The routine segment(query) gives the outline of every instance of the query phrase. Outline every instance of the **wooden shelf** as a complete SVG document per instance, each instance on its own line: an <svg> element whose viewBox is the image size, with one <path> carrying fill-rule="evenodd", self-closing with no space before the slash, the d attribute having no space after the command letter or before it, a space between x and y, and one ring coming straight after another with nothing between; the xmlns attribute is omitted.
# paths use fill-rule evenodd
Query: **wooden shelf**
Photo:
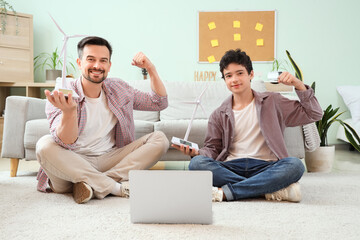
<svg viewBox="0 0 360 240"><path fill-rule="evenodd" d="M42 89L43 88L51 90L55 87L55 82L53 83L44 83L24 82L0 82L0 112L1 114L5 107L5 101L8 96L10 96L10 88L25 88L26 91L25 96L30 97L41 98L42 94L41 88Z"/></svg>
<svg viewBox="0 0 360 240"><path fill-rule="evenodd" d="M55 82L51 83L45 83L27 82L0 82L0 87L33 87L42 87L46 88L49 87L53 87L55 86Z"/></svg>

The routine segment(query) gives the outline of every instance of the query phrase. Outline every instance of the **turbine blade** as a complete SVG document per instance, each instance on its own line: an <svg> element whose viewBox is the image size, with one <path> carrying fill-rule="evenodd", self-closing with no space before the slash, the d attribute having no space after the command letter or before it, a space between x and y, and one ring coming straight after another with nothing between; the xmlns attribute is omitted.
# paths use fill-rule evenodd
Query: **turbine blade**
<svg viewBox="0 0 360 240"><path fill-rule="evenodd" d="M49 13L49 15L55 24L62 34L66 36L66 34L64 32L57 23L51 15Z"/></svg>
<svg viewBox="0 0 360 240"><path fill-rule="evenodd" d="M199 106L200 106L202 110L205 115L206 118L207 114L204 108L200 102Z"/></svg>
<svg viewBox="0 0 360 240"><path fill-rule="evenodd" d="M67 45L67 38L65 38L64 42L63 47L59 55L59 61L60 59L63 55L65 51L65 49Z"/></svg>
<svg viewBox="0 0 360 240"><path fill-rule="evenodd" d="M200 101L203 95L209 86L209 83L206 87L201 93L198 98L199 102Z"/></svg>
<svg viewBox="0 0 360 240"><path fill-rule="evenodd" d="M89 35L70 35L72 36L68 36L68 38L73 38L82 37L86 37Z"/></svg>

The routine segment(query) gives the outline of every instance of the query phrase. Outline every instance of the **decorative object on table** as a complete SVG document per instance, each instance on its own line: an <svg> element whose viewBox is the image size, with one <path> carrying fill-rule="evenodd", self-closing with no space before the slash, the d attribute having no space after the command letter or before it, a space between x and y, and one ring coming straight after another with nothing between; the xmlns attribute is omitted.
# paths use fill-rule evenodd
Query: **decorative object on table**
<svg viewBox="0 0 360 240"><path fill-rule="evenodd" d="M62 92L66 95L70 93L72 93L72 96L75 98L79 96L75 92L70 89L67 88L66 80L67 82L66 73L66 67L67 47L67 43L69 38L84 37L88 36L86 35L77 35L79 34L73 35L67 35L60 27L51 15L49 14L51 18L59 30L64 36L63 40L64 42L62 50L60 54L60 58L62 55L63 59L62 76L62 78L61 85L57 84L55 85L55 89Z"/></svg>
<svg viewBox="0 0 360 240"><path fill-rule="evenodd" d="M8 9L12 11L15 16L16 26L16 36L18 33L18 18L17 13L11 4L10 4L4 0L0 0L0 13L1 27L0 31L1 29L2 34L4 34L6 30L7 24L7 17Z"/></svg>
<svg viewBox="0 0 360 240"><path fill-rule="evenodd" d="M278 76L284 71L285 71L289 72L293 70L293 68L291 64L287 61L284 59L285 60L276 59L276 58L273 60L271 72L268 73L268 80L273 83L278 83L277 80Z"/></svg>
<svg viewBox="0 0 360 240"><path fill-rule="evenodd" d="M39 69L44 70L46 67L46 82L54 82L57 78L62 76L62 70L60 70L63 66L63 61L61 60L59 55L58 48L56 48L53 52L49 53L43 52L38 55L34 58L34 71L35 71ZM77 71L75 66L72 62L68 62L69 66L73 69L71 70ZM68 66L66 66L67 72L68 70Z"/></svg>
<svg viewBox="0 0 360 240"><path fill-rule="evenodd" d="M195 104L195 107L190 120L184 139L176 138L178 137L173 137L171 141L172 143L178 145L182 144L187 145L191 148L193 148L198 149L197 144L192 142L188 141L188 139L191 129L194 118L198 108L200 106L205 115L206 115L206 112L204 108L201 104L201 99L203 95L209 86L208 84L203 91L201 93L195 100L195 101L184 102L182 103L189 104Z"/></svg>
<svg viewBox="0 0 360 240"><path fill-rule="evenodd" d="M142 71L143 79L146 80L147 78L148 73L146 69L144 68L142 68L141 71Z"/></svg>
<svg viewBox="0 0 360 240"><path fill-rule="evenodd" d="M280 74L284 71L290 72L292 67L292 66L288 61L284 60L280 60L275 58L273 61L271 70L267 75L267 80L265 83L266 90L272 92L277 92L290 93L294 92L294 90L293 86L289 86L281 83L278 83L278 78Z"/></svg>
<svg viewBox="0 0 360 240"><path fill-rule="evenodd" d="M272 70L271 70L272 72L276 71L277 72L281 71L285 71L289 72L293 70L293 69L292 65L286 60L284 59L280 60L282 59L276 59L276 57L273 61L272 66Z"/></svg>
<svg viewBox="0 0 360 240"><path fill-rule="evenodd" d="M269 79L267 80L274 84L278 84L278 77L283 73L280 71L271 71L273 72L269 72L267 78Z"/></svg>

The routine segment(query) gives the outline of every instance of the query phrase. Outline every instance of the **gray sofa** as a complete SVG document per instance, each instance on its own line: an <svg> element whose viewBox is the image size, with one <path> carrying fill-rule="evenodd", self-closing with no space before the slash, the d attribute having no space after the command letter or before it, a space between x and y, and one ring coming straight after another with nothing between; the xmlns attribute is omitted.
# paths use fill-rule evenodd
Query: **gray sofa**
<svg viewBox="0 0 360 240"><path fill-rule="evenodd" d="M202 90L208 85L209 86L202 98L202 102L205 112L199 107L189 136L189 140L197 143L202 148L205 137L207 125L207 119L213 110L218 107L225 98L231 94L226 87L223 81L217 82L164 82L168 93L169 104L168 108L160 112L154 112L134 111L135 126L136 138L157 130L165 133L169 140L174 136L183 138L195 106L196 105L186 102L194 101ZM36 143L41 136L49 133L49 127L44 110L45 108L45 100L35 98L16 96L11 96L6 99L2 152L2 158L11 158L11 175L16 176L17 167L20 159L31 160L36 160L35 151ZM301 127L295 127L285 129L285 141L290 155L299 158L304 158L305 153L303 132ZM168 151L157 164L152 168L156 169L186 169L189 161L189 157L170 147ZM139 81L129 82L129 84L138 89L145 91L150 91L150 81L143 80ZM262 84L255 82L251 85L255 90L264 91Z"/></svg>

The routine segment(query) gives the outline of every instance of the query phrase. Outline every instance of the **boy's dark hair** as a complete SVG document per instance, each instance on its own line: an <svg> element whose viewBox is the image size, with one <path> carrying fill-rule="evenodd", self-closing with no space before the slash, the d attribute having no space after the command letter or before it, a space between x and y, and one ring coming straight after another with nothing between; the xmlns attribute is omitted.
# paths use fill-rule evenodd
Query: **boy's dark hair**
<svg viewBox="0 0 360 240"><path fill-rule="evenodd" d="M220 71L222 75L222 78L224 78L224 72L223 74L224 69L228 67L229 64L234 63L244 66L249 74L250 74L253 69L251 60L249 56L243 51L240 50L242 49L237 49L235 50L231 50L227 51L221 59L219 64L220 68Z"/></svg>
<svg viewBox="0 0 360 240"><path fill-rule="evenodd" d="M108 48L110 55L110 61L112 53L112 48L109 42L106 40L100 37L94 36L89 36L84 38L78 43L77 47L78 55L78 56L81 60L83 54L83 50L86 45L92 45L105 46Z"/></svg>

